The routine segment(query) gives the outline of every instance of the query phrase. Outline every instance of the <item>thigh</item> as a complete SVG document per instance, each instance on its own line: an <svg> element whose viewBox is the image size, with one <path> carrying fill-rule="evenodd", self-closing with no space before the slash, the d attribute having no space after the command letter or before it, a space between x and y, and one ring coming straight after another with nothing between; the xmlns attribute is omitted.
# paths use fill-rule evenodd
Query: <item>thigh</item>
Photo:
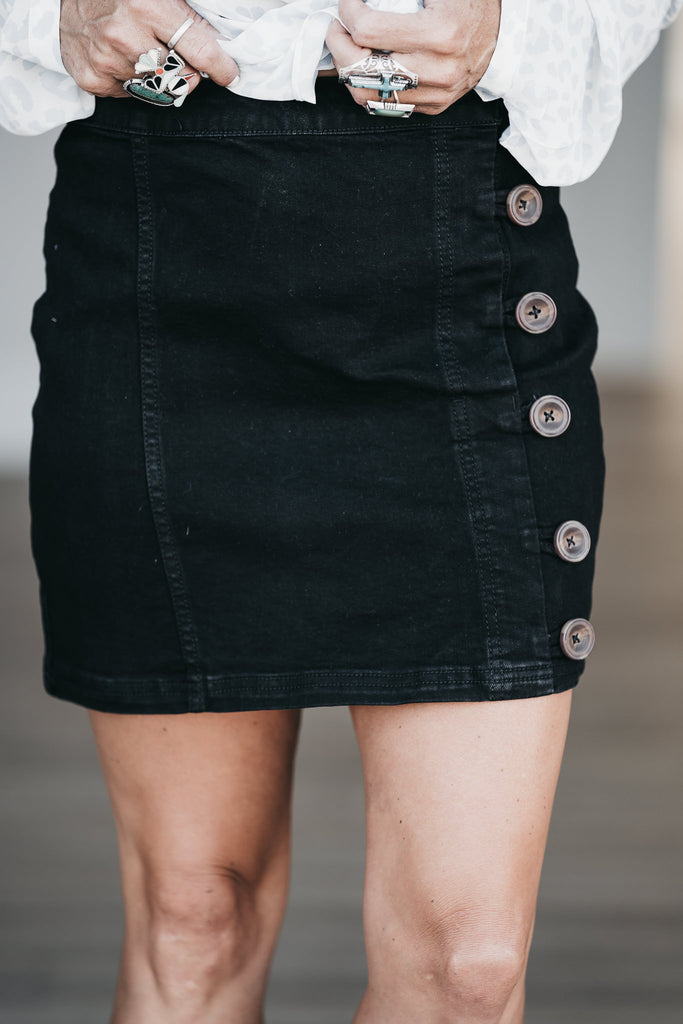
<svg viewBox="0 0 683 1024"><path fill-rule="evenodd" d="M257 887L274 863L284 860L288 854L291 785L300 711L271 711L161 715L124 715L90 711L90 717L118 830L125 887L139 876L191 877L194 872L231 875Z"/></svg>
<svg viewBox="0 0 683 1024"><path fill-rule="evenodd" d="M569 716L571 692L517 700L351 708L363 762L367 813L366 925L371 972L374 946L381 950L384 938L428 934L443 940L444 947L479 942L492 949L503 944L528 947L544 849Z"/></svg>

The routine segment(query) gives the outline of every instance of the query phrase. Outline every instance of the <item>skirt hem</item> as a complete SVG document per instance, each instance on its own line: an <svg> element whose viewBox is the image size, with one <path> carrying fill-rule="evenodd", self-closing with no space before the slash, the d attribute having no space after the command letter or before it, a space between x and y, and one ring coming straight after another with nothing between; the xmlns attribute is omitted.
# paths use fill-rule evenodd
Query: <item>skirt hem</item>
<svg viewBox="0 0 683 1024"><path fill-rule="evenodd" d="M579 662L567 665L512 665L484 668L427 667L402 670L308 670L298 672L207 676L200 682L206 699L197 707L195 679L157 677L151 678L114 678L60 668L44 667L44 686L49 695L95 710L114 713L173 714L192 712L219 712L366 704L388 705L427 702L472 701L520 699L562 692L576 686L585 665Z"/></svg>

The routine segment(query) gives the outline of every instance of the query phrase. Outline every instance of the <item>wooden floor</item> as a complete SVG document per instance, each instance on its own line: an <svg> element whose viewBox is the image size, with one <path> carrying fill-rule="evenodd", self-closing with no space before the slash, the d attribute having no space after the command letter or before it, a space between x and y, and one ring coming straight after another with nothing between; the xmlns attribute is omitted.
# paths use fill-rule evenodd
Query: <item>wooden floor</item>
<svg viewBox="0 0 683 1024"><path fill-rule="evenodd" d="M659 394L610 391L603 396L608 468L608 488L593 618L599 641L577 691L544 872L529 978L527 1024L681 1024L683 1013L682 761L683 689L683 411ZM115 979L121 923L113 827L84 711L43 695L39 675L41 649L34 577L28 551L25 480L0 481L0 671L4 704L0 725L2 844L0 966L0 1023L5 1024L106 1024ZM294 873L290 907L273 972L268 1002L268 1024L349 1024L365 982L360 907L363 866L362 792L354 741L345 708L306 711L297 772Z"/></svg>

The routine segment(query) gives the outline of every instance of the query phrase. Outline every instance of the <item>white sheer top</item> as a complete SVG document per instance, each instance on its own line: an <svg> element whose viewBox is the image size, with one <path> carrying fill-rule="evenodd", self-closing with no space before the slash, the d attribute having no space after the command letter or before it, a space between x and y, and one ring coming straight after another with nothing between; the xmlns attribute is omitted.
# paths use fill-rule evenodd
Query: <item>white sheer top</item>
<svg viewBox="0 0 683 1024"><path fill-rule="evenodd" d="M683 0L503 0L498 42L489 67L475 90L485 100L503 98L511 121L500 141L540 184L564 185L584 179L596 169L609 148L620 120L622 84L653 49L663 28L672 22L683 4ZM314 83L317 70L334 67L323 40L338 9L333 0L209 0L190 4L227 38L222 44L240 65L240 80L234 91L254 98L315 102ZM89 116L94 108L94 98L80 89L63 68L59 46L60 0L0 0L0 125L18 134L37 134L72 120ZM422 0L368 0L374 7L399 13L417 10Z"/></svg>

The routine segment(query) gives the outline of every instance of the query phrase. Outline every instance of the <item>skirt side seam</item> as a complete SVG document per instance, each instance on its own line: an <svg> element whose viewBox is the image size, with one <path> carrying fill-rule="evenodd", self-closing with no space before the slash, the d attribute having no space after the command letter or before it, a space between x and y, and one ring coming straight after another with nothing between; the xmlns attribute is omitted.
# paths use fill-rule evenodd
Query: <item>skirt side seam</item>
<svg viewBox="0 0 683 1024"><path fill-rule="evenodd" d="M448 344L452 321L451 311L452 301L448 288L454 261L452 242L447 213L450 207L449 192L452 186L448 156L444 151L439 133L432 133L435 168L435 215L439 278L435 331L449 394L449 406L454 454L460 466L468 508L468 515L478 571L480 607L485 630L485 646L487 662L494 665L500 658L499 628L495 601L490 599L493 590L492 569L486 543L485 530L481 528L481 488L476 469L471 430L461 369L453 345Z"/></svg>
<svg viewBox="0 0 683 1024"><path fill-rule="evenodd" d="M158 338L156 323L153 281L154 265L154 221L147 140L140 140L132 146L138 218L138 248L137 287L141 406L145 468L151 511L163 566L175 618L176 629L187 672L187 693L188 711L200 711L206 708L206 695L200 661L199 642L190 604L185 575L174 538L168 509L161 426Z"/></svg>

